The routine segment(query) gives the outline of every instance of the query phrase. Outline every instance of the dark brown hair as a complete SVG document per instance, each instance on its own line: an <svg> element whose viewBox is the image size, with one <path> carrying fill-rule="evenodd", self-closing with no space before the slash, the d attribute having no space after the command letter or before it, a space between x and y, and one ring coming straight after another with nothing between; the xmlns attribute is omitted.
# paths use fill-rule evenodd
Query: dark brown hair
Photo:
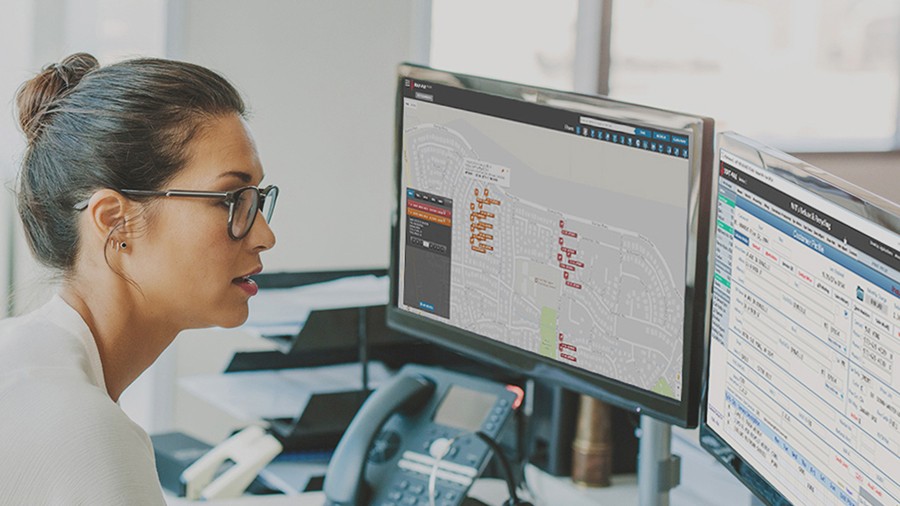
<svg viewBox="0 0 900 506"><path fill-rule="evenodd" d="M74 266L79 240L76 205L101 188L159 190L186 165L189 143L200 133L209 119L229 114L245 115L245 106L239 94L229 82L214 72L195 64L155 58L134 59L101 67L95 57L79 52L47 67L19 89L16 99L20 124L28 141L18 181L18 208L31 249L41 263L67 272Z"/></svg>

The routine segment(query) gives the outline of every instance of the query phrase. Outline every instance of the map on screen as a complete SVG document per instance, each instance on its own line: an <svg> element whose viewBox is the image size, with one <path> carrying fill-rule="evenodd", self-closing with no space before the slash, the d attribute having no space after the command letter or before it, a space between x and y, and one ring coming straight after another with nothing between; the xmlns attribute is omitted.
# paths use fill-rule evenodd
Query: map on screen
<svg viewBox="0 0 900 506"><path fill-rule="evenodd" d="M689 138L683 135L575 115L576 120L559 129L482 114L436 103L432 94L429 99L404 98L402 150L401 197L400 307L489 338L675 399L681 399L684 317Z"/></svg>

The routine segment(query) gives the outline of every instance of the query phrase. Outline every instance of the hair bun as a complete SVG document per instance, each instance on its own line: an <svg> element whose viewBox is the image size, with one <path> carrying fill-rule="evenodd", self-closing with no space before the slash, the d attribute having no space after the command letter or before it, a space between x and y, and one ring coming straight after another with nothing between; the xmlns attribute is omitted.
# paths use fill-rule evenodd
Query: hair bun
<svg viewBox="0 0 900 506"><path fill-rule="evenodd" d="M39 135L44 122L42 120L47 113L51 111L55 102L66 95L90 72L99 67L99 62L95 57L87 53L76 53L67 57L59 63L51 64L44 67L41 72L22 86L17 94L16 100L20 125L27 138L29 143L33 143Z"/></svg>

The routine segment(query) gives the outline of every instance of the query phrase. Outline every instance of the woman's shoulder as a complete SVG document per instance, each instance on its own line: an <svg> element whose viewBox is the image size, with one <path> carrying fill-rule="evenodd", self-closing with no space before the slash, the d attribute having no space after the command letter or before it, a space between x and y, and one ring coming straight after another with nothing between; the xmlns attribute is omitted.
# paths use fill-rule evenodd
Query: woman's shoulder
<svg viewBox="0 0 900 506"><path fill-rule="evenodd" d="M4 411L15 412L16 416L0 417L0 431L8 436L0 439L0 454L5 455L0 464L1 483L11 476L17 484L13 497L28 496L36 491L55 497L85 496L93 501L108 496L135 496L160 498L152 447L145 431L136 424L99 388L86 381L65 382L49 373L32 378L0 398ZM41 481L28 484L34 477L19 474L21 469L41 470ZM100 499L96 504L113 504Z"/></svg>
<svg viewBox="0 0 900 506"><path fill-rule="evenodd" d="M137 440L133 436L147 436L121 409L108 395L105 390L90 382L86 376L65 368L47 368L27 371L16 377L7 377L5 381L0 380L0 405L5 412L16 412L17 417L0 417L0 426L13 425L29 429L32 434L42 430L44 438L65 445L68 438L73 437L85 442L92 439L116 438ZM15 426L7 427L15 433Z"/></svg>
<svg viewBox="0 0 900 506"><path fill-rule="evenodd" d="M93 372L95 366L79 329L65 328L54 315L53 301L28 314L0 321L0 411L18 414L16 417L0 417L0 429L14 431L18 428L43 431L43 440L64 439L77 430L81 439L94 436L94 427L105 426L107 431L119 426L131 431L133 423L109 397L102 382Z"/></svg>
<svg viewBox="0 0 900 506"><path fill-rule="evenodd" d="M0 377L46 368L51 369L63 369L84 370L87 353L82 337L79 333L82 329L64 328L52 314L52 302L47 305L24 315L0 319Z"/></svg>

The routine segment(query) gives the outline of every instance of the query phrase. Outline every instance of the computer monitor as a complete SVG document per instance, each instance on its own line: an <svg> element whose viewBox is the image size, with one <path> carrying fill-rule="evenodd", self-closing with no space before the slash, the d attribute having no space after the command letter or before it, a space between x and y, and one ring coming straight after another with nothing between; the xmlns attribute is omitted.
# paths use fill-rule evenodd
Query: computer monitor
<svg viewBox="0 0 900 506"><path fill-rule="evenodd" d="M900 207L799 160L733 133L719 135L719 167L714 262L707 384L701 427L701 443L758 495L771 504L862 505L875 506L900 504L900 345Z"/></svg>
<svg viewBox="0 0 900 506"><path fill-rule="evenodd" d="M397 85L396 163L397 205L393 226L389 325L499 367L599 398L618 406L683 426L696 426L698 421L706 299L712 177L712 120L603 98L550 90L402 64Z"/></svg>

